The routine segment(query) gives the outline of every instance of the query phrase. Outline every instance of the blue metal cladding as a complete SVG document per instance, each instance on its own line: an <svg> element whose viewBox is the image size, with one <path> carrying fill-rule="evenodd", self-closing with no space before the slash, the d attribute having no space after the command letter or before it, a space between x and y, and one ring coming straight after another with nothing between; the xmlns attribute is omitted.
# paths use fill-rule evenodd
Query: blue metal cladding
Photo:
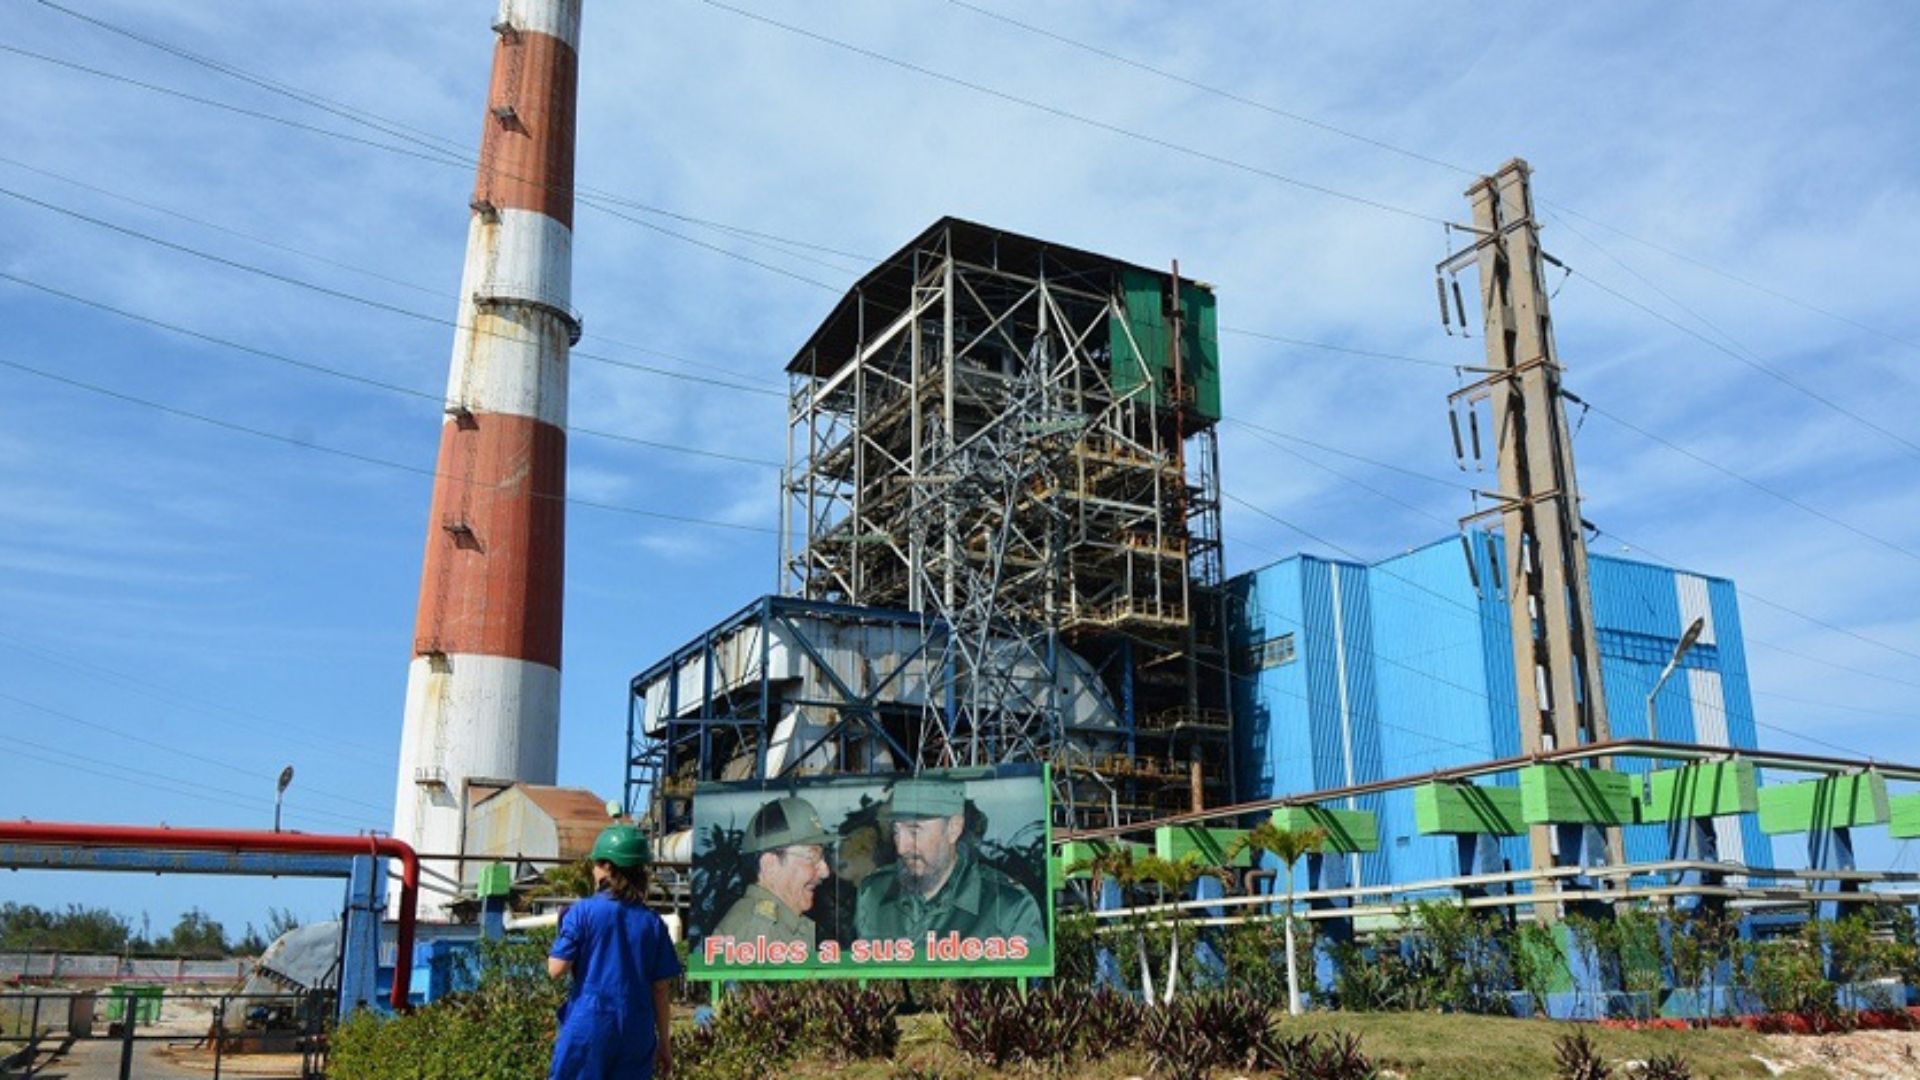
<svg viewBox="0 0 1920 1080"><path fill-rule="evenodd" d="M1477 533L1464 548L1457 539L1435 543L1370 567L1301 555L1244 575L1229 584L1244 610L1235 627L1235 655L1244 659L1279 634L1295 634L1294 660L1264 669L1249 664L1236 684L1237 750L1243 796L1255 798L1317 790L1520 754L1503 557L1494 539ZM1590 561L1602 678L1615 737L1645 736L1645 698L1683 631L1683 582L1710 606L1713 634L1691 650L1658 698L1660 735L1678 741L1695 741L1699 708L1724 714L1728 745L1757 747L1746 665L1732 584L1637 561L1593 554ZM1361 879L1369 884L1449 877L1459 871L1452 840L1416 834L1411 792L1401 790L1355 801L1380 815L1382 851L1362 858ZM1624 830L1629 858L1650 861L1665 857L1664 830L1648 825ZM1745 859L1756 866L1773 866L1770 846L1750 814L1736 824ZM1526 839L1508 838L1501 846L1510 866L1526 865ZM1695 701L1695 683L1718 692L1721 702ZM1646 762L1621 762L1623 769L1644 773ZM1518 779L1508 774L1491 782L1510 785Z"/></svg>
<svg viewBox="0 0 1920 1080"><path fill-rule="evenodd" d="M1723 579L1709 579L1708 593L1712 615L1717 631L1720 681L1730 746L1759 746L1756 714L1753 704L1736 588L1733 582ZM1743 845L1750 861L1774 867L1772 839L1760 831L1757 815L1748 814L1738 818Z"/></svg>

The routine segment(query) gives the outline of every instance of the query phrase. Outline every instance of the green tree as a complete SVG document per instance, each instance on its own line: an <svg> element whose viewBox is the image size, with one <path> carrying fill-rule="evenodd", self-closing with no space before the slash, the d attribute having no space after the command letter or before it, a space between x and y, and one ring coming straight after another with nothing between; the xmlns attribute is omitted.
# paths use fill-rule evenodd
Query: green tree
<svg viewBox="0 0 1920 1080"><path fill-rule="evenodd" d="M1547 999L1556 980L1567 971L1566 960L1552 926L1529 919L1518 923L1509 931L1508 948L1508 964L1515 984L1528 995L1535 1017L1547 1016Z"/></svg>
<svg viewBox="0 0 1920 1080"><path fill-rule="evenodd" d="M1171 942L1169 952L1163 1003L1169 1003L1173 1000L1177 981L1180 953L1180 925L1189 909L1181 905L1188 891L1201 877L1212 877L1225 883L1228 876L1224 868L1208 864L1197 851L1190 851L1176 860L1150 855L1137 860L1137 869L1142 878L1159 886L1163 900L1169 900L1174 905L1170 910Z"/></svg>
<svg viewBox="0 0 1920 1080"><path fill-rule="evenodd" d="M161 948L176 955L209 957L229 955L224 926L202 909L195 907L183 913L166 939L157 943Z"/></svg>
<svg viewBox="0 0 1920 1080"><path fill-rule="evenodd" d="M1300 1015L1303 1011L1300 995L1294 936L1294 868L1302 857L1322 851L1328 836L1324 829L1289 830L1278 827L1269 820L1258 825L1230 843L1225 853L1228 860L1249 849L1272 857L1280 866L1285 883L1285 908L1284 917L1289 1007L1290 1015Z"/></svg>
<svg viewBox="0 0 1920 1080"><path fill-rule="evenodd" d="M0 948L23 950L50 950L93 953L118 953L127 949L132 935L131 924L125 917L106 909L70 905L59 911L9 902L0 905Z"/></svg>
<svg viewBox="0 0 1920 1080"><path fill-rule="evenodd" d="M1068 874L1090 873L1094 896L1100 895L1105 881L1111 879L1120 890L1123 898L1145 880L1130 845L1122 844L1098 850L1092 857L1074 862L1065 869ZM1139 917L1130 910L1126 920L1133 931L1141 972L1143 996L1150 1004L1153 1000L1153 986L1148 958L1145 929Z"/></svg>

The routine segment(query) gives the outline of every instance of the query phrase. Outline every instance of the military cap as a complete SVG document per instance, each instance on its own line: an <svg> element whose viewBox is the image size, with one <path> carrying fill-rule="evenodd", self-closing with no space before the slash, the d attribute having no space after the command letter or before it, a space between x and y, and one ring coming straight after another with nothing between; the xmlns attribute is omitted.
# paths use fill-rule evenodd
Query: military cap
<svg viewBox="0 0 1920 1080"><path fill-rule="evenodd" d="M795 796L788 796L769 802L756 811L748 824L743 851L751 855L796 845L827 845L834 838L824 827L815 808L805 799Z"/></svg>
<svg viewBox="0 0 1920 1080"><path fill-rule="evenodd" d="M947 817L962 813L965 807L965 789L961 782L944 779L917 778L897 781L892 787L883 814L889 821Z"/></svg>

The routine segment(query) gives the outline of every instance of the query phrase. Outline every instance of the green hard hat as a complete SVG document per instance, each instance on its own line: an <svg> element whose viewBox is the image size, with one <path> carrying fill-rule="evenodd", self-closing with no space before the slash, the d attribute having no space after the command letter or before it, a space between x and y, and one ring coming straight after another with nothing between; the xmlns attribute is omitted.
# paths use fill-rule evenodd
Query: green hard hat
<svg viewBox="0 0 1920 1080"><path fill-rule="evenodd" d="M796 845L827 845L835 838L824 827L816 810L807 800L796 796L788 796L769 802L756 811L748 824L743 851L751 855Z"/></svg>
<svg viewBox="0 0 1920 1080"><path fill-rule="evenodd" d="M652 860L648 841L640 829L632 825L616 824L607 827L598 835L591 853L591 860L595 862L605 861L617 866L630 868L646 865Z"/></svg>
<svg viewBox="0 0 1920 1080"><path fill-rule="evenodd" d="M884 810L884 816L890 820L906 820L947 817L962 813L965 807L965 789L962 783L946 779L918 778L897 781L892 787Z"/></svg>

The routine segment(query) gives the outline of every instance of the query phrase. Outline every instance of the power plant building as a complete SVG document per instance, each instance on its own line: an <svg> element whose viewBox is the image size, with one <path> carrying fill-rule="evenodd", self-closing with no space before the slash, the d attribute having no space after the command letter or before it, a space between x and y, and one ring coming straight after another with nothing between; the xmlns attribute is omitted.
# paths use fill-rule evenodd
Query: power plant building
<svg viewBox="0 0 1920 1080"><path fill-rule="evenodd" d="M1220 530L1221 480L1214 430L1223 415L1215 301L1211 288L1162 270L946 217L870 271L837 303L789 362L788 463L782 479L782 594L758 598L641 671L630 683L625 807L661 836L665 858L683 857L698 782L1044 760L1052 766L1056 828L1116 829L1180 813L1403 777L1523 754L1502 545L1481 528L1372 565L1302 555L1226 580ZM1593 626L1612 738L1646 737L1642 702L1694 619L1702 629L1658 699L1661 739L1735 748L1757 747L1735 592L1730 582L1620 558L1591 556ZM1461 872L1455 844L1420 834L1410 789L1354 797L1347 808L1376 812L1381 848L1356 858L1357 885L1445 879ZM1720 857L1771 868L1771 846L1750 814L1715 822ZM1665 859L1668 839L1658 825L1622 829L1629 861ZM1524 871L1539 854L1522 835L1499 842L1506 866ZM1648 760L1615 762L1614 768L1644 774Z"/></svg>
<svg viewBox="0 0 1920 1080"><path fill-rule="evenodd" d="M1300 555L1236 577L1229 584L1236 661L1235 739L1239 798L1248 801L1409 776L1521 754L1508 614L1498 547L1448 539L1372 565ZM1596 552L1590 556L1591 587L1603 681L1615 739L1648 738L1644 700L1691 622L1701 619L1703 630L1657 698L1659 739L1757 750L1757 736L1735 591L1732 582ZM1380 850L1359 856L1359 885L1446 879L1460 872L1451 838L1420 835L1411 789L1347 799L1333 805L1377 813ZM1720 858L1759 867L1773 867L1772 845L1750 813L1715 819ZM1627 860L1652 863L1668 857L1665 826L1641 825L1622 829ZM1527 867L1526 838L1504 839L1502 854L1512 869ZM1649 760L1628 758L1612 766L1636 777L1649 771ZM1512 786L1511 772L1487 781Z"/></svg>

